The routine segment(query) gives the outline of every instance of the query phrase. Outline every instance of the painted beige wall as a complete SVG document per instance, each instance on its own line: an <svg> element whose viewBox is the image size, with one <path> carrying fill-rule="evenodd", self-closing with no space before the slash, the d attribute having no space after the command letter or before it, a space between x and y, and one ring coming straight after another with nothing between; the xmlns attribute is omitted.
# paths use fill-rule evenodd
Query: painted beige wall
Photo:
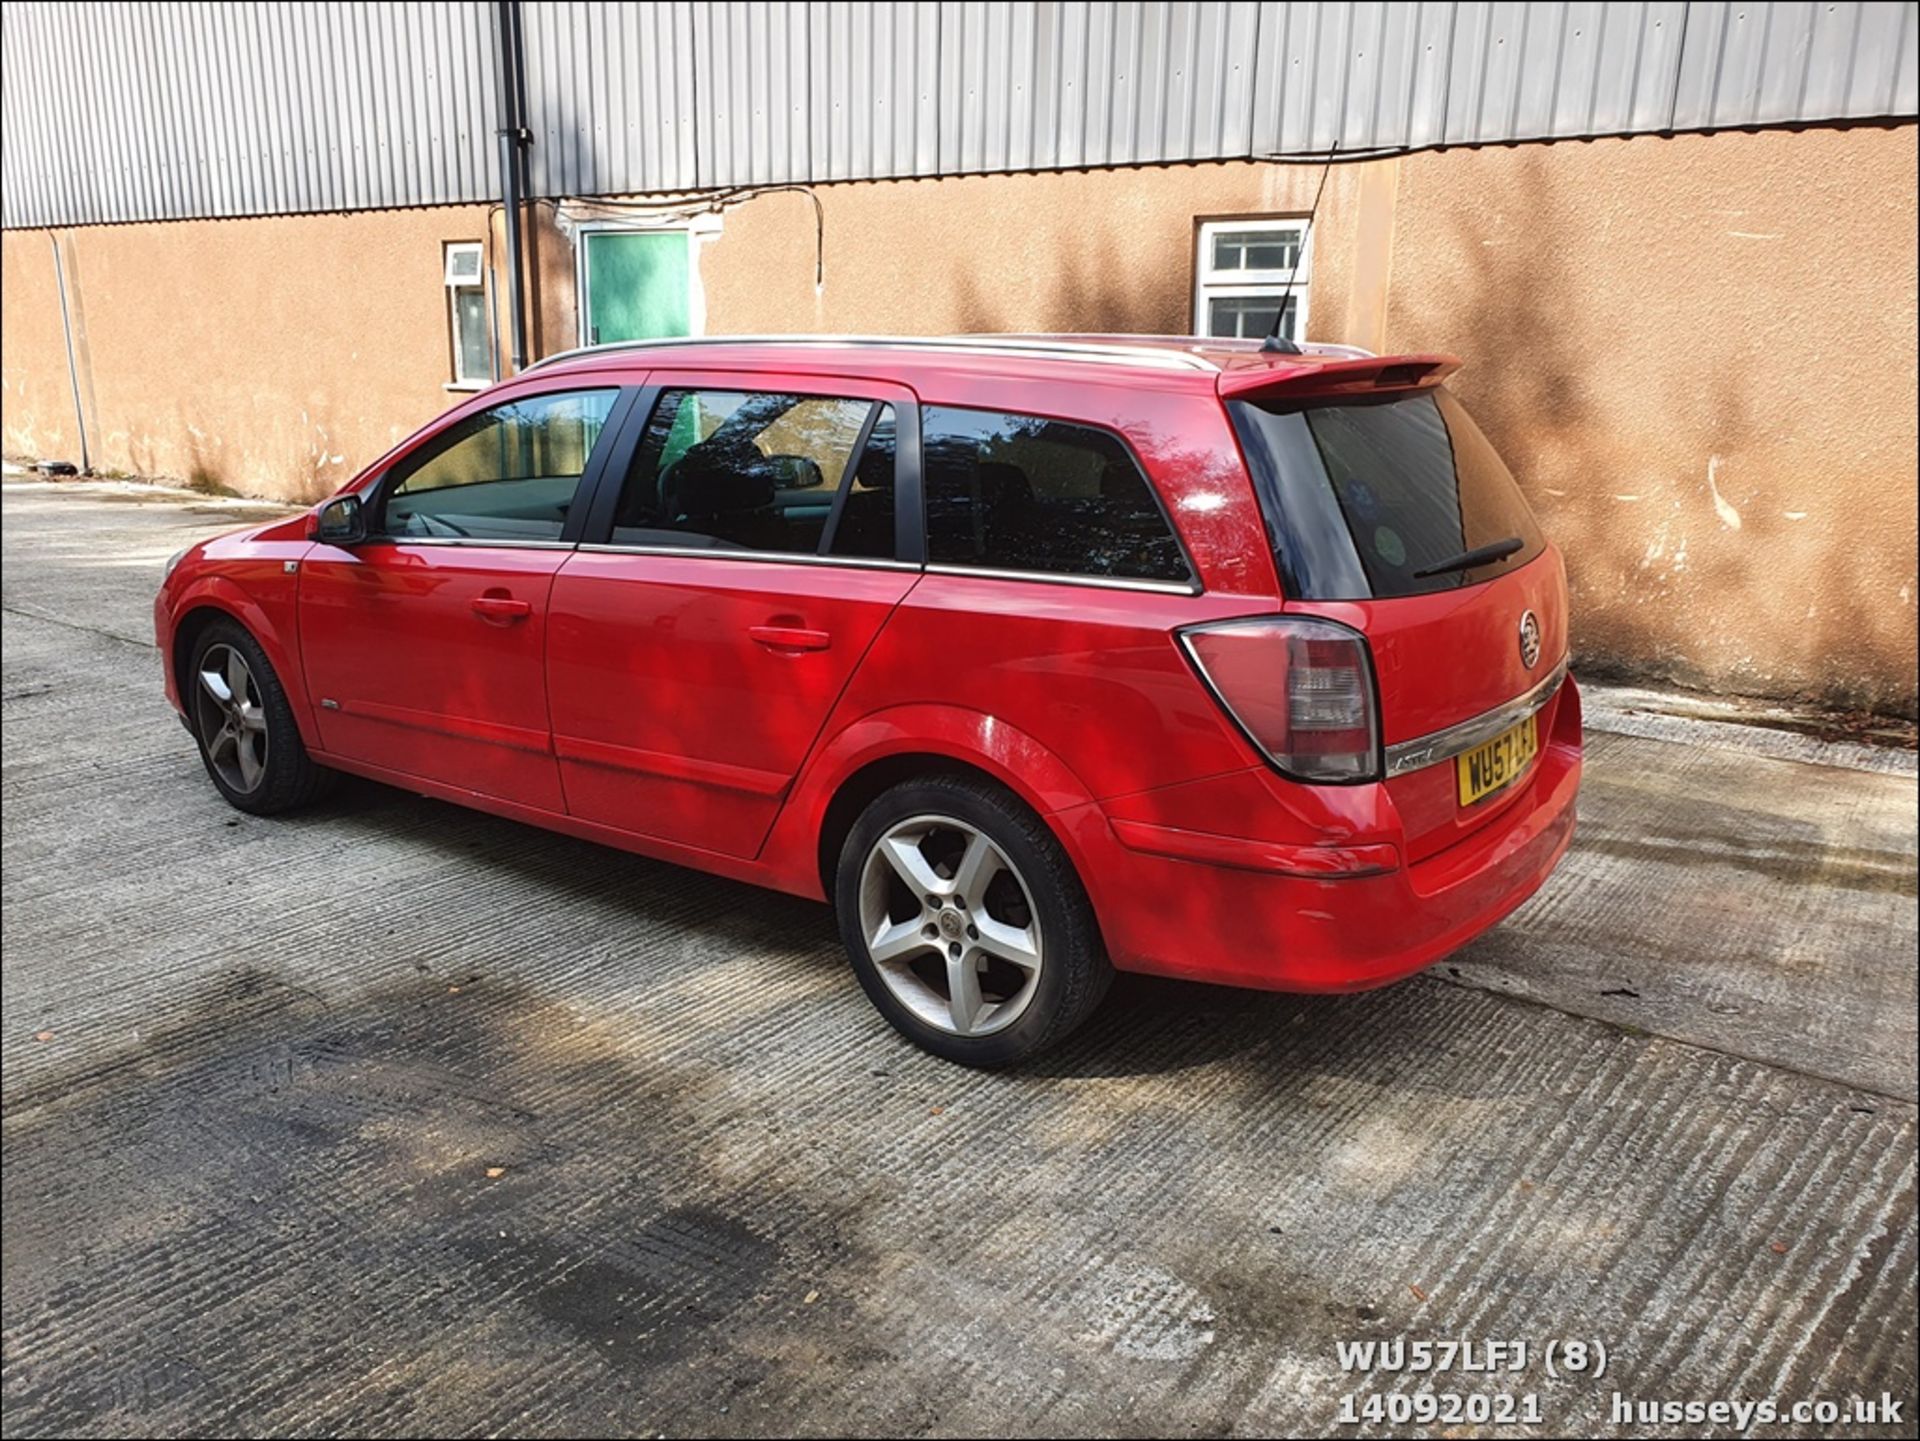
<svg viewBox="0 0 1920 1441"><path fill-rule="evenodd" d="M1387 325L1394 347L1450 349L1473 360L1456 385L1506 452L1549 529L1569 552L1579 649L1692 685L1768 695L1806 693L1912 711L1915 691L1916 448L1916 128L1622 139L1422 157L1403 162Z"/></svg>
<svg viewBox="0 0 1920 1441"><path fill-rule="evenodd" d="M1377 349L1450 349L1468 360L1459 382L1569 556L1576 597L1576 642L1586 663L1759 695L1803 694L1912 712L1915 689L1916 302L1915 127L1612 140L1436 153L1336 167L1321 205L1308 332ZM101 437L95 463L143 473L198 474L257 494L313 495L449 404L441 241L478 238L484 207L66 231ZM804 195L772 194L729 209L699 260L708 332L1043 330L1188 330L1196 216L1305 212L1320 178L1317 167L1231 163L1128 170L817 186L826 217L825 283L815 287L813 209ZM45 231L5 235L4 428L9 453L70 454L72 422ZM576 323L571 233L544 204L531 227L535 355L573 345Z"/></svg>
<svg viewBox="0 0 1920 1441"><path fill-rule="evenodd" d="M1450 350L1468 361L1457 384L1505 452L1549 529L1568 551L1579 651L1588 661L1695 686L1913 710L1916 681L1916 128L1734 133L1431 153L1336 168L1327 189L1315 251L1308 333L1382 350ZM733 210L703 260L710 329L896 331L1094 329L1185 332L1191 318L1191 216L1306 210L1317 169L1246 164L825 187L828 276L821 292L811 286L812 228L803 196L772 196Z"/></svg>
<svg viewBox="0 0 1920 1441"><path fill-rule="evenodd" d="M332 215L94 227L57 232L66 258L71 312L84 345L79 358L95 469L176 478L279 498L319 496L453 402L441 243L483 238L487 210L474 206ZM7 454L79 460L47 231L8 231L1 242L0 434Z"/></svg>

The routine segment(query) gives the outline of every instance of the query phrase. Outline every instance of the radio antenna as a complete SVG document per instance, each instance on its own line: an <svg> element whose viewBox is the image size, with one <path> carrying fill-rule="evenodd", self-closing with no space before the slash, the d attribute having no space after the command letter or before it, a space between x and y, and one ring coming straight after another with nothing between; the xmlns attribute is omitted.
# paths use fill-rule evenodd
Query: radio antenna
<svg viewBox="0 0 1920 1441"><path fill-rule="evenodd" d="M1279 334L1291 296L1300 261L1310 240L1311 232L1337 150L1337 136L1329 148L1305 229L1301 235L1293 263L1270 330L1260 347L1263 353L1299 354L1303 351L1298 343Z"/></svg>

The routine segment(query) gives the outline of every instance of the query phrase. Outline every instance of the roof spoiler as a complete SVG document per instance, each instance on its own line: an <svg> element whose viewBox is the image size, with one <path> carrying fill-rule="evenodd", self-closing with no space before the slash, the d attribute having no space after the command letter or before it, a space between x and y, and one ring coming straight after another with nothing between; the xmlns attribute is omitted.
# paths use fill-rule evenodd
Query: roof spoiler
<svg viewBox="0 0 1920 1441"><path fill-rule="evenodd" d="M1319 365L1251 366L1224 370L1216 388L1223 399L1258 399L1279 401L1311 397L1363 394L1393 389L1429 389L1457 369L1460 363L1455 357L1437 354L1340 359Z"/></svg>

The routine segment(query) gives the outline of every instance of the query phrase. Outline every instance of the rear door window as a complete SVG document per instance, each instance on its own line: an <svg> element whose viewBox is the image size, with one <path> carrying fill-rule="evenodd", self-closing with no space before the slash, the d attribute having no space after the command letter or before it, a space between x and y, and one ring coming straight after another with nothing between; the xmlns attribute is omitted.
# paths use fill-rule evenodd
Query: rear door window
<svg viewBox="0 0 1920 1441"><path fill-rule="evenodd" d="M710 389L671 389L661 394L624 481L610 538L614 544L809 554L819 553L839 494L876 407L873 400Z"/></svg>
<svg viewBox="0 0 1920 1441"><path fill-rule="evenodd" d="M951 407L930 407L922 410L922 444L928 561L997 570L1188 582L1192 571L1148 481L1124 443L1111 432L1035 416Z"/></svg>
<svg viewBox="0 0 1920 1441"><path fill-rule="evenodd" d="M1546 544L1532 512L1505 464L1460 403L1444 389L1316 406L1265 407L1249 400L1229 404L1290 597L1317 600L1383 598L1426 594L1483 582L1529 562ZM1516 550L1499 560L1463 569L1449 564L1483 546L1518 541Z"/></svg>

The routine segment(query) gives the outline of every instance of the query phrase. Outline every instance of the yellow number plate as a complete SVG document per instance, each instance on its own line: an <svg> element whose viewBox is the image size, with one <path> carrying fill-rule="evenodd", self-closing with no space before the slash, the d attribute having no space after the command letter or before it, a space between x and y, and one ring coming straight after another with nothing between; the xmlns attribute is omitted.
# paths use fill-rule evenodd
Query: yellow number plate
<svg viewBox="0 0 1920 1441"><path fill-rule="evenodd" d="M1522 775L1538 751L1538 718L1536 714L1483 745L1456 758L1459 803L1463 807L1470 806L1498 791Z"/></svg>

